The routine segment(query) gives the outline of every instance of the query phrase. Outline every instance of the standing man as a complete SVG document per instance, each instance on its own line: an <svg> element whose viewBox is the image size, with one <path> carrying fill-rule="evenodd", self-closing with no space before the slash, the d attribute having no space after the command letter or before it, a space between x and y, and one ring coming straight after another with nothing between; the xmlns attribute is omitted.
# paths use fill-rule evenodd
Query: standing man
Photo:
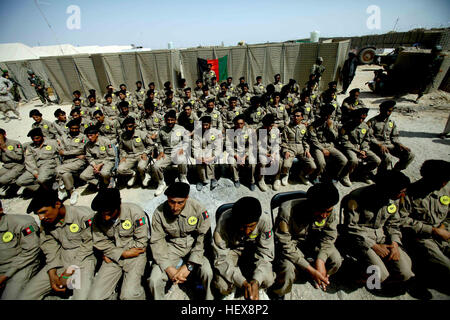
<svg viewBox="0 0 450 320"><path fill-rule="evenodd" d="M6 214L0 200L0 294L0 300L16 300L29 281L36 273L39 267L39 255L40 249L39 232L39 228L33 218L29 216L21 214Z"/></svg>
<svg viewBox="0 0 450 320"><path fill-rule="evenodd" d="M27 70L28 75L29 75L28 79L30 83L31 86L34 87L37 94L43 104L43 106L46 106L48 101L49 106L52 102L49 97L48 94L46 86L45 88L45 83L40 77L35 75L35 73L31 70Z"/></svg>
<svg viewBox="0 0 450 320"><path fill-rule="evenodd" d="M312 66L310 74L314 74L315 76L315 82L317 83L317 87L319 90L320 86L320 81L322 76L325 71L325 67L323 65L323 59L322 57L318 57L315 64Z"/></svg>
<svg viewBox="0 0 450 320"><path fill-rule="evenodd" d="M212 83L212 78L214 77L218 78L217 77L216 73L212 70L212 64L207 64L207 70L203 72L202 78L203 80L203 84L209 87Z"/></svg>
<svg viewBox="0 0 450 320"><path fill-rule="evenodd" d="M213 248L215 253L214 266L216 271L214 275L214 283L222 295L229 295L238 288L244 291L244 297L248 300L260 300L260 289L269 287L273 284L275 277L272 267L272 263L275 253L271 222L268 213L262 213L260 201L253 197L243 197L233 204L232 208L222 213L218 220L213 237Z"/></svg>
<svg viewBox="0 0 450 320"><path fill-rule="evenodd" d="M93 280L96 260L94 256L91 225L94 214L88 207L76 206L66 206L58 199L57 192L40 189L34 196L27 209L27 214L32 212L38 216L41 222L41 248L45 256L46 264L29 282L19 296L19 300L40 300L50 293L72 295L72 300L86 300ZM80 268L80 287L71 289L68 284L74 273L73 266Z"/></svg>
<svg viewBox="0 0 450 320"><path fill-rule="evenodd" d="M2 168L0 168L0 195L5 196L8 189L25 170L24 161L24 148L22 144L18 141L9 139L6 136L6 131L0 127L0 162L2 162Z"/></svg>
<svg viewBox="0 0 450 320"><path fill-rule="evenodd" d="M5 122L9 122L10 120L9 115L8 117L8 112L11 111L17 116L18 120L22 120L20 116L20 114L17 109L17 104L13 99L11 92L12 86L13 88L13 83L8 79L4 77L0 77L0 112L3 112L5 118Z"/></svg>
<svg viewBox="0 0 450 320"><path fill-rule="evenodd" d="M274 294L281 298L292 289L292 286L300 271L306 272L312 279L315 287L325 291L330 282L329 277L337 272L342 263L342 258L334 243L337 237L337 215L334 208L339 201L339 193L336 187L330 183L318 183L308 189L306 199L293 200L282 203L275 224L275 235L280 252L280 260L276 262L278 276L274 285L271 289ZM313 259L314 265L309 264L308 258Z"/></svg>
<svg viewBox="0 0 450 320"><path fill-rule="evenodd" d="M167 282L171 281L174 285L184 283L193 271L200 278L206 292L205 300L213 300L211 285L213 273L208 259L204 256L205 248L204 237L210 230L210 221L208 212L199 202L189 197L190 186L185 183L177 182L168 187L165 193L168 199L156 209L152 217L150 245L155 262L152 267L149 283L150 290L155 300L163 300L165 294L164 289ZM177 267L181 260L182 266Z"/></svg>
<svg viewBox="0 0 450 320"><path fill-rule="evenodd" d="M341 77L343 82L343 88L341 92L341 94L346 94L347 90L351 83L355 75L358 63L358 60L355 53L353 52L349 52L348 54L348 58L344 63L341 73Z"/></svg>
<svg viewBox="0 0 450 320"><path fill-rule="evenodd" d="M102 189L92 201L91 207L96 213L92 224L93 243L94 247L101 252L103 261L99 270L94 279L93 285L88 297L89 300L103 300L110 299L114 295L115 289L120 279L124 278L119 292L121 300L145 300L145 292L141 282L147 260L146 250L148 245L149 235L149 228L146 213L138 206L131 203L122 203L119 190L115 188Z"/></svg>
<svg viewBox="0 0 450 320"><path fill-rule="evenodd" d="M376 116L367 121L367 125L371 128L371 148L381 159L381 163L378 169L378 172L385 170L391 165L393 161L392 157L398 157L399 160L392 169L400 171L406 169L413 160L414 159L414 155L409 148L400 143L399 139L399 135L396 123L390 117L396 104L395 100L388 100L381 103L379 107L381 112Z"/></svg>

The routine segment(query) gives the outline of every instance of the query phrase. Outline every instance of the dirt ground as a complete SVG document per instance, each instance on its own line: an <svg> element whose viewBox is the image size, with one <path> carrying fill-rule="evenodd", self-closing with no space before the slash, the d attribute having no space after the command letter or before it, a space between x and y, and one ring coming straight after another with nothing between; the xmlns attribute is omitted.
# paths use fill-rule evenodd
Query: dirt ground
<svg viewBox="0 0 450 320"><path fill-rule="evenodd" d="M418 95L408 94L396 99L398 108L391 117L395 120L400 131L400 142L411 148L415 156L413 163L404 171L414 181L420 177L419 170L422 163L428 159L437 159L450 160L450 139L439 139L438 134L442 132L450 113L450 94L442 91L436 91L423 97L419 104L413 103ZM213 228L215 224L215 211L221 204L234 202L242 196L251 195L259 198L266 213L270 213L270 201L273 195L279 192L295 190L307 190L306 186L297 184L281 187L280 191L274 192L271 188L265 192L261 192L258 188L253 193L243 184L238 190L234 187L232 181L227 178L220 178L218 187L212 192L206 187L200 193L196 190L195 185L191 184L191 196L204 204L210 214ZM339 279L334 283L331 277L332 284L328 292L323 292L314 288L310 283L295 283L291 293L286 295L286 299L299 300L326 300L353 299L357 300L380 299L413 299L408 293L392 296L380 295L376 290L370 291L363 287L353 287L344 279ZM379 68L375 66L359 66L355 77L349 89L360 88L363 101L370 109L368 119L377 114L379 104L384 100L393 97L381 97L372 93L365 83L373 79L373 70ZM29 111L40 104L40 101L33 101L19 107L23 120L19 121L15 119L7 123L0 119L0 126L6 130L9 138L16 139L24 142L28 141L27 134L33 121L28 115ZM142 189L137 187L129 189L125 187L121 190L122 201L135 203L142 206L147 213L151 214L156 207L165 200L165 196L154 197L154 189ZM16 198L2 199L6 213L24 214L31 199ZM78 190L82 193L77 205L89 206L95 194L87 194L83 191L86 186L81 186ZM44 119L54 121L53 113L58 106L41 107L37 109L41 110ZM189 299L180 288L176 288L168 294L168 298L175 299ZM338 184L341 198L354 189L364 185L363 183L354 183L351 189ZM450 297L431 288L433 299L449 299ZM68 113L70 104L59 106ZM338 102L341 103L346 96L338 94Z"/></svg>

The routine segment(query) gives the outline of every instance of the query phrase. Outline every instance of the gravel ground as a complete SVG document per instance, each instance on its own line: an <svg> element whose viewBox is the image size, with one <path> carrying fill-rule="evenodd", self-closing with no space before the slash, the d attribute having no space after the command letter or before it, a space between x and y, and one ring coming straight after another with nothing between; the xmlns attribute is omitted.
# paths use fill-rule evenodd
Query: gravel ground
<svg viewBox="0 0 450 320"><path fill-rule="evenodd" d="M414 103L416 95L408 94L397 98L397 110L392 116L400 130L400 142L411 148L416 157L413 162L404 172L414 181L420 177L419 168L426 159L450 159L450 139L441 140L437 135L442 132L450 112L450 94L438 91L424 96L418 105ZM338 279L330 288L328 292L324 292L314 289L310 283L299 283L294 285L291 293L286 295L286 299L300 300L317 299L335 300L346 299L366 300L371 299L414 299L408 294L388 296L362 288L348 286L348 281ZM232 181L227 178L221 178L217 188L211 192L206 186L201 192L197 191L194 184L191 185L191 192L190 196L202 202L211 214L213 228L215 224L214 214L217 208L223 203L234 202L242 196L251 195L259 198L264 209L269 213L270 209L270 201L273 195L277 193L270 189L266 192L262 192L258 189L252 193L247 187L242 185L239 189L234 188ZM361 97L366 105L370 108L368 119L377 114L379 104L384 100L391 97L381 97L372 93L364 84L368 81L372 80L373 70L379 68L371 66L359 66L355 77L349 89L357 87L361 89ZM0 126L6 130L8 137L24 142L28 141L27 134L33 121L28 116L29 111L41 103L38 101L33 101L19 107L23 121L13 120L7 123L0 119ZM152 213L155 208L165 200L165 196L154 197L154 189L141 189L136 187L129 189L125 188L121 190L122 200L141 205L147 213ZM7 213L24 214L30 199L14 198L2 200ZM78 188L82 194L77 204L89 206L95 194L84 194L84 185ZM57 106L38 107L43 114L44 119L54 121L53 113ZM169 293L168 298L175 299L189 299L179 287ZM350 189L338 184L340 196L344 196L354 189L365 184L356 182ZM280 188L279 192L308 189L303 185L295 184ZM435 290L431 290L434 299L449 299L449 297ZM61 105L60 107L68 113L71 105ZM346 96L338 94L338 100L340 104Z"/></svg>

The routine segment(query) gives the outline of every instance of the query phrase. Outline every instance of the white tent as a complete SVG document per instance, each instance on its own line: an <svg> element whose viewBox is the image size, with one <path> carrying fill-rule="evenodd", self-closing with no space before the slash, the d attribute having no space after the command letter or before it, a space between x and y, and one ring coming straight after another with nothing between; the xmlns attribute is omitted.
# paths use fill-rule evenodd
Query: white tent
<svg viewBox="0 0 450 320"><path fill-rule="evenodd" d="M53 56L70 55L79 54L78 50L73 45L67 44L62 44L62 45L40 46L32 47L33 52L40 57L47 56Z"/></svg>
<svg viewBox="0 0 450 320"><path fill-rule="evenodd" d="M17 61L24 60L39 59L39 55L35 54L31 47L25 45L21 43L7 43L5 44L0 44L0 61Z"/></svg>

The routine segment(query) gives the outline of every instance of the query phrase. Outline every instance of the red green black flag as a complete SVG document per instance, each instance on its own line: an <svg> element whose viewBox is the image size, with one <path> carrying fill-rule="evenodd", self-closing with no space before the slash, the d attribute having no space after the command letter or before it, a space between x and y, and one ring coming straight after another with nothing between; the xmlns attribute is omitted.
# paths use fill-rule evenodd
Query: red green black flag
<svg viewBox="0 0 450 320"><path fill-rule="evenodd" d="M227 66L228 56L226 55L218 59L212 59L208 60L199 58L197 58L198 61L199 79L201 79L204 71L207 71L207 66L208 64L212 64L212 69L216 74L217 78L217 82L219 83L226 80L228 77L228 73Z"/></svg>

